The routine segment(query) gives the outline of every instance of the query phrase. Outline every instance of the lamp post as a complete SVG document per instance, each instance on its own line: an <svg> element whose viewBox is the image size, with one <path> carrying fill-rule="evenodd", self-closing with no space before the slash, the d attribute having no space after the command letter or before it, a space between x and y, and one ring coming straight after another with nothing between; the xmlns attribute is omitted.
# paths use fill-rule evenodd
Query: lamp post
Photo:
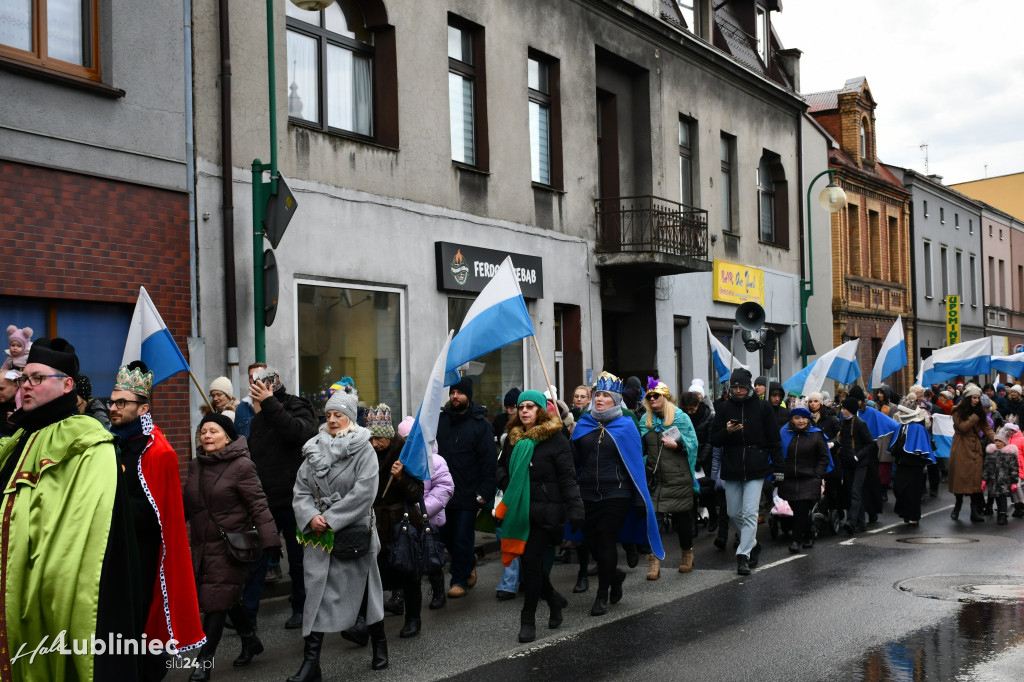
<svg viewBox="0 0 1024 682"><path fill-rule="evenodd" d="M275 53L274 24L274 10L275 0L267 0L266 4L270 146L270 164L263 164L259 158L254 159L251 166L252 178L253 216L254 349L255 361L266 362L266 313L264 289L264 235L267 201L278 192L278 174ZM332 4L335 0L291 0L292 4L304 10L318 11ZM268 170L270 175L269 182L263 182L263 174Z"/></svg>
<svg viewBox="0 0 1024 682"><path fill-rule="evenodd" d="M801 346L802 366L807 367L807 346L809 335L807 327L807 308L809 299L814 293L813 266L811 199L811 191L815 182L824 175L829 175L829 182L819 196L819 206L831 215L848 206L845 191L835 183L834 176L836 169L828 169L816 175L808 185L807 194L807 227L808 279L801 281Z"/></svg>

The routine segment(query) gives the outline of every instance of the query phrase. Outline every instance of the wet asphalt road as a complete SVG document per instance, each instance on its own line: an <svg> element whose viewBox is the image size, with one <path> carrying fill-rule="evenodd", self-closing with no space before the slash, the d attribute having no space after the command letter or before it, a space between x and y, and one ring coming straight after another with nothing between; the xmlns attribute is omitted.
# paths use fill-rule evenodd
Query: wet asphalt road
<svg viewBox="0 0 1024 682"><path fill-rule="evenodd" d="M696 571L685 576L674 571L680 553L674 537L665 537L668 556L659 581L645 581L646 561L629 572L622 601L601 619L588 615L595 588L581 595L568 594L575 580L575 566L555 565L552 582L571 600L562 629L548 631L544 605L538 610L538 640L525 646L517 643L519 601L498 603L493 596L501 565L492 555L480 563L478 586L464 599L450 601L447 609L424 613L424 632L412 641L397 638L402 618L387 617L392 666L385 672L369 671L369 653L329 634L323 659L324 679L503 680L598 680L640 675L649 680L1024 680L1024 603L1021 599L957 602L966 595L948 588L965 582L1024 585L1024 518L999 528L991 516L981 525L949 519L952 497L945 493L925 503L921 527L909 529L888 513L865 534L824 539L802 554L790 555L786 541L772 541L766 524L759 526L759 539L765 547L759 568L749 577L736 576L732 551L718 553L705 533L695 539ZM302 645L298 632L280 629L289 607L282 598L263 603L260 632L268 651L247 668L231 669L229 660L237 654L238 637L225 636L214 680L282 680L297 671ZM900 588L900 582L916 580L904 585L931 599ZM187 679L179 670L167 679ZM925 576L957 576L944 580Z"/></svg>

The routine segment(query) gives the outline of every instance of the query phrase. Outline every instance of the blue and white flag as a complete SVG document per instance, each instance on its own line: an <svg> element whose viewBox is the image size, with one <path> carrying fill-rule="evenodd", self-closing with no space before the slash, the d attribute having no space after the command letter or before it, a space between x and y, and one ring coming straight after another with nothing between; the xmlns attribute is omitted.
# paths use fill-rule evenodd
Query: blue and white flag
<svg viewBox="0 0 1024 682"><path fill-rule="evenodd" d="M951 415L939 414L931 414L932 424L932 436L935 446L933 455L937 458L949 458L951 446L954 434L954 427Z"/></svg>
<svg viewBox="0 0 1024 682"><path fill-rule="evenodd" d="M711 354L718 382L723 382L728 381L732 371L736 368L741 368L749 370L748 366L736 362L732 354L726 348L712 333L710 327L707 328Z"/></svg>
<svg viewBox="0 0 1024 682"><path fill-rule="evenodd" d="M927 386L961 375L968 376L989 374L991 370L992 350L992 337L984 338L960 343L935 350L928 358L923 361L917 383L923 386Z"/></svg>
<svg viewBox="0 0 1024 682"><path fill-rule="evenodd" d="M460 330L451 341L446 366L444 385L448 386L459 382L461 378L457 370L459 366L515 341L534 334L534 329L514 269L511 257L506 257L491 280L483 289L466 314Z"/></svg>
<svg viewBox="0 0 1024 682"><path fill-rule="evenodd" d="M991 361L991 370L996 371L1003 372L1010 376L1018 378L1024 376L1024 352L1006 356L992 356Z"/></svg>
<svg viewBox="0 0 1024 682"><path fill-rule="evenodd" d="M158 384L180 372L190 370L189 366L144 287L140 287L140 291L129 329L122 360L122 366L137 360L143 361L154 374L153 385Z"/></svg>
<svg viewBox="0 0 1024 682"><path fill-rule="evenodd" d="M816 360L786 381L783 385L787 392L805 396L813 392L820 391L826 379L832 379L842 384L851 384L861 377L861 372L857 359L857 354L859 346L859 339L855 339L839 346L822 355Z"/></svg>
<svg viewBox="0 0 1024 682"><path fill-rule="evenodd" d="M434 364L415 420L403 446L399 459L405 468L405 472L417 479L425 481L433 476L433 453L441 407L444 397L444 386L445 364L448 354L453 332L451 330Z"/></svg>
<svg viewBox="0 0 1024 682"><path fill-rule="evenodd" d="M898 317L883 342L873 367L869 387L874 388L880 387L885 379L904 367L908 365L907 353L901 316Z"/></svg>

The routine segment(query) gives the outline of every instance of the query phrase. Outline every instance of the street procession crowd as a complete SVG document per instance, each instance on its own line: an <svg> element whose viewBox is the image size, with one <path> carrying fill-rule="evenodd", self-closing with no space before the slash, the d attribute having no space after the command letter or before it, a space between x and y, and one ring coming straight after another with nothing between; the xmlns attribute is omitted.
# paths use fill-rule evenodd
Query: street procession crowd
<svg viewBox="0 0 1024 682"><path fill-rule="evenodd" d="M0 613L0 673L12 680L161 680L190 652L189 680L210 680L225 627L236 629L242 646L232 665L249 666L263 650L256 623L267 575L285 562L291 579L291 615L283 627L302 630L304 645L294 682L319 681L326 632L370 649L373 670L389 666L385 612L405 616L399 638L418 637L423 627L422 611L468 595L477 583L475 536L480 517L494 516L504 570L494 595L501 600L522 598L518 642L537 638L537 609L545 602L548 629L560 628L568 601L549 580L555 563L579 560L575 593L588 592L596 575L591 616L602 617L624 598L627 572L619 566L620 545L629 568L647 558L646 580L661 579L665 536L679 539L681 574L695 569L694 539L701 525L713 536L715 549L728 552L731 524L737 574L747 575L759 565L761 522L795 554L811 548L819 534L860 533L877 520L890 493L895 514L911 527L920 524L922 500L937 496L943 479L954 496L954 521L968 496L970 522L1024 517L1022 387L972 383L912 388L902 397L886 386L787 397L782 386L739 367L716 400L698 379L677 396L662 380L600 373L593 385L576 387L568 404L554 393L509 387L502 414L492 415L475 401L471 376L451 385L440 416L427 481L409 474L401 454L416 421L394 415L388 405L362 405L352 378L339 378L321 407L288 392L277 369L258 362L248 368L248 395L238 400L227 377L214 379L183 486L176 453L160 431L151 370L140 360L120 366L109 400L96 399L72 343L61 338L32 340L32 330L11 325L7 358L0 370L0 480L4 491L0 567L5 597ZM73 654L63 656L52 644L59 639Z"/></svg>

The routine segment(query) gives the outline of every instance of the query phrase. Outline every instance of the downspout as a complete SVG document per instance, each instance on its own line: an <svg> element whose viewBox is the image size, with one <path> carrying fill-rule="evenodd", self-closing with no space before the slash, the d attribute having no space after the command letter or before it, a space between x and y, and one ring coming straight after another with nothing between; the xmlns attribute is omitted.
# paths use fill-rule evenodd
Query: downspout
<svg viewBox="0 0 1024 682"><path fill-rule="evenodd" d="M797 165L799 191L797 204L798 204L799 243L800 263L799 304L801 308L799 351L803 361L806 357L804 349L809 333L807 329L805 295L804 291L806 276L806 261L814 255L806 253L804 230L805 223L803 203L804 187L804 154L803 135L804 113L800 112L797 117L798 167ZM811 285L813 291L813 281ZM802 365L806 364L805 360Z"/></svg>
<svg viewBox="0 0 1024 682"><path fill-rule="evenodd" d="M224 277L223 282L225 314L225 336L229 377L233 386L239 387L239 355L238 351L233 224L233 172L231 106L231 69L229 15L229 0L219 0L219 28L221 72L220 76L221 92L221 167L222 207L222 241Z"/></svg>
<svg viewBox="0 0 1024 682"><path fill-rule="evenodd" d="M912 369L910 377L910 383L914 383L920 368L918 364L920 353L919 332L918 325L920 316L917 311L916 300L911 299L911 304L915 313L913 325L913 342L908 352L908 363ZM909 241L910 247L908 254L910 261L910 285L908 285L908 293L911 289L911 285L917 281L917 257L913 252L916 248L915 233L916 229L914 216L913 203L912 201L909 212ZM916 182L912 182L909 190L912 197ZM903 183L906 188L907 171L903 175ZM914 362L909 364L911 357ZM916 290L913 298L916 298Z"/></svg>
<svg viewBox="0 0 1024 682"><path fill-rule="evenodd" d="M193 118L192 42L191 15L191 0L183 0L184 80L184 99L186 184L188 195L189 225L189 265L191 324L190 335L194 337L199 335L198 322L197 265L196 255L197 231L195 200L194 131Z"/></svg>

